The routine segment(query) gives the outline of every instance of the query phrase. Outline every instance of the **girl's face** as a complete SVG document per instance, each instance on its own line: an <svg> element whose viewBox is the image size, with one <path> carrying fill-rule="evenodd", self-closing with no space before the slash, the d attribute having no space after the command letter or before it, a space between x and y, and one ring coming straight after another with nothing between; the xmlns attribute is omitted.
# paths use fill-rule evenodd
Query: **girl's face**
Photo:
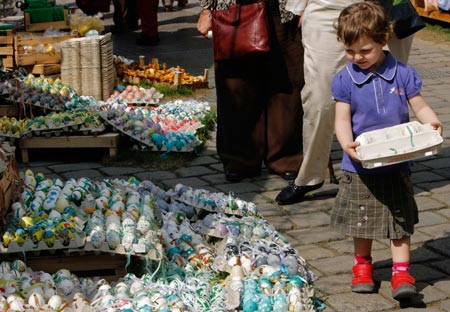
<svg viewBox="0 0 450 312"><path fill-rule="evenodd" d="M349 46L344 44L345 52L346 56L348 60L362 69L370 71L374 71L381 65L384 60L385 56L383 49L386 43L380 44L375 42L371 39L366 37L362 37L356 42Z"/></svg>

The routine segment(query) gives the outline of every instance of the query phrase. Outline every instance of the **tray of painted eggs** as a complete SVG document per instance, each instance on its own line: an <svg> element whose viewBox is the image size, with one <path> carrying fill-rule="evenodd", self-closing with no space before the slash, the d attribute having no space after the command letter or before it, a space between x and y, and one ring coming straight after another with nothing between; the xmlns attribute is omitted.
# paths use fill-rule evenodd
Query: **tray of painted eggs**
<svg viewBox="0 0 450 312"><path fill-rule="evenodd" d="M181 184L177 184L173 190L169 190L168 192L171 196L173 200L179 201L192 206L198 209L202 209L207 211L231 215L246 216L258 216L257 206L252 202L248 202L233 196L233 195L220 192L213 192L203 189L194 189L188 186Z"/></svg>
<svg viewBox="0 0 450 312"><path fill-rule="evenodd" d="M129 85L125 87L119 86L117 90L112 93L109 99L113 101L117 100L126 103L134 105L153 105L158 104L163 97L164 96L153 87L147 89L133 85Z"/></svg>
<svg viewBox="0 0 450 312"><path fill-rule="evenodd" d="M154 108L140 107L131 107L125 104L115 103L111 104L108 111L103 111L99 113L102 118L115 129L125 134L131 138L145 145L160 151L165 151L188 152L192 151L202 143L196 135L197 130L203 126L201 119L210 108L206 102L188 101L180 101L166 103Z"/></svg>
<svg viewBox="0 0 450 312"><path fill-rule="evenodd" d="M26 128L26 124L28 121L28 119L18 119L14 117L2 116L0 118L0 136L6 138L14 139L16 138L20 138L22 134L25 130Z"/></svg>
<svg viewBox="0 0 450 312"><path fill-rule="evenodd" d="M111 252L123 254L135 254L144 255L153 259L158 259L162 256L159 236L160 216L152 203L165 194L148 181L107 180L95 181L86 178L70 179L64 182L58 179L48 179L41 173L35 174L30 170L26 170L23 180L24 187L20 195L20 200L12 204L10 212L7 217L6 231L2 233L3 252L33 251L51 249L71 249L102 252Z"/></svg>

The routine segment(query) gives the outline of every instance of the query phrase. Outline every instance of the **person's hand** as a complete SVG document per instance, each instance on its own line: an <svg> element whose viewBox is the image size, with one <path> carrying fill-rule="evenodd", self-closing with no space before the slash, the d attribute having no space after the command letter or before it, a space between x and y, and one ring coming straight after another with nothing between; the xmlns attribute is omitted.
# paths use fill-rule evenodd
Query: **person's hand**
<svg viewBox="0 0 450 312"><path fill-rule="evenodd" d="M199 16L199 18L197 22L197 30L206 38L208 38L208 33L212 28L211 10L207 9L203 9L205 10L202 10Z"/></svg>
<svg viewBox="0 0 450 312"><path fill-rule="evenodd" d="M435 121L430 123L433 128L438 131L441 136L443 135L443 130L442 125L439 121Z"/></svg>
<svg viewBox="0 0 450 312"><path fill-rule="evenodd" d="M356 152L356 147L360 145L360 143L355 141L354 141L347 144L343 147L344 151L355 161L358 162L360 162L360 160Z"/></svg>
<svg viewBox="0 0 450 312"><path fill-rule="evenodd" d="M298 28L301 28L303 19L303 13L299 15L298 24Z"/></svg>

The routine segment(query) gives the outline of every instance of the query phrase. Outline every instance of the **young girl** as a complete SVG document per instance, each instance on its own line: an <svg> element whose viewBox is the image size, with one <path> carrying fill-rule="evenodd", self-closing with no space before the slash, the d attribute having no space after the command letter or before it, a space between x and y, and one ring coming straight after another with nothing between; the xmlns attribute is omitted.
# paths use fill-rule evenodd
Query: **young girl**
<svg viewBox="0 0 450 312"><path fill-rule="evenodd" d="M359 135L364 132L409 122L408 105L421 123L429 123L442 134L441 124L436 115L420 94L421 80L416 70L395 60L389 52L383 50L392 33L392 26L388 21L382 8L373 2L361 2L352 4L342 11L337 22L338 40L344 44L346 57L349 61L345 68L335 75L332 84L332 94L336 102L335 129L337 138L345 153L342 162L343 175L331 218L331 227L342 233L354 237L354 260L352 286L352 291L360 293L373 292L371 247L373 239L389 238L393 262L391 284L393 297L397 299L410 297L416 295L415 280L409 273L410 257L410 237L414 231L414 226L418 221L418 211L414 197L408 162L372 169L363 169L355 150L359 143L354 140Z"/></svg>

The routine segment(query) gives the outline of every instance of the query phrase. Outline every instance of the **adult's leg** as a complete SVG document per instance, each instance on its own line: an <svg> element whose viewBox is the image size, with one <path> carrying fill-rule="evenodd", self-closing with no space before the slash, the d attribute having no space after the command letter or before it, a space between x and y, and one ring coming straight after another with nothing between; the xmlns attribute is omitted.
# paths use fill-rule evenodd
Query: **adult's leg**
<svg viewBox="0 0 450 312"><path fill-rule="evenodd" d="M304 159L294 184L301 186L318 184L324 181L329 159L334 130L334 116L335 106L331 94L331 82L335 73L345 65L344 47L337 40L334 24L341 10L323 7L314 1L310 1L304 13L302 29L304 52L304 65L305 85L301 92L304 115L303 122L303 143Z"/></svg>
<svg viewBox="0 0 450 312"><path fill-rule="evenodd" d="M409 36L403 39L398 39L394 34L392 38L389 40L387 44L389 49L394 57L395 58L399 61L405 64L407 64L413 41L414 35Z"/></svg>
<svg viewBox="0 0 450 312"><path fill-rule="evenodd" d="M141 21L142 36L141 40L136 43L140 44L153 45L159 41L158 30L157 10L159 1L157 0L138 0L137 5L138 3L138 10Z"/></svg>
<svg viewBox="0 0 450 312"><path fill-rule="evenodd" d="M301 32L298 27L298 19L282 24L278 15L271 18L274 37L271 48L267 77L269 93L269 100L267 104L267 140L266 165L272 172L279 173L298 172L303 158L302 137L302 123L303 113L300 94L304 84L303 69L303 48L301 42Z"/></svg>
<svg viewBox="0 0 450 312"><path fill-rule="evenodd" d="M226 173L237 173L245 176L259 174L263 158L264 148L264 129L260 120L264 118L265 100L264 89L260 79L264 71L265 57L257 56L244 61L221 61L215 63L215 77L217 97L217 152L223 164Z"/></svg>

